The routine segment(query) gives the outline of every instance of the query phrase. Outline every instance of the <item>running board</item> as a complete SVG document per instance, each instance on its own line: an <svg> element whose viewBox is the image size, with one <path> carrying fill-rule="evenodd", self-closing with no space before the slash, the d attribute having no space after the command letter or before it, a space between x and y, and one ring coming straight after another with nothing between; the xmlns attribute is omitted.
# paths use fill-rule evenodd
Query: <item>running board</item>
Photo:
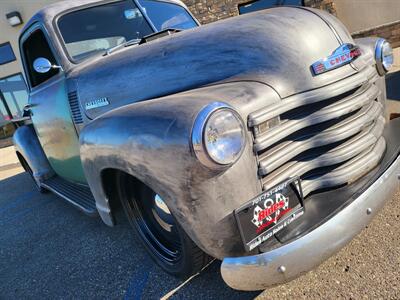
<svg viewBox="0 0 400 300"><path fill-rule="evenodd" d="M93 216L97 216L98 214L97 209L95 204L95 200L89 188L78 184L75 184L65 180L58 176L55 176L41 183L42 187L52 192L61 197L68 202L88 215Z"/></svg>

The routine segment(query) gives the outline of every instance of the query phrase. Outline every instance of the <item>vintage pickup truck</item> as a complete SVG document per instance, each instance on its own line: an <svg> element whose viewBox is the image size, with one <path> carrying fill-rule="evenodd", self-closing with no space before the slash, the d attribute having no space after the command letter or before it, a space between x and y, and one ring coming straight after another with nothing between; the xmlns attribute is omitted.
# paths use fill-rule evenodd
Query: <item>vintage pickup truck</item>
<svg viewBox="0 0 400 300"><path fill-rule="evenodd" d="M138 233L152 258L165 270L174 275L186 277L199 271L213 258L222 259L221 274L226 283L234 289L257 290L288 281L312 269L343 247L366 226L397 188L400 159L400 119L389 120L385 108L385 76L394 61L389 42L379 38L352 39L345 27L333 16L323 11L301 7L279 7L200 26L184 5L176 0L155 1L151 0L71 0L51 5L38 12L26 25L20 36L20 52L30 92L29 105L24 109L29 120L15 132L14 141L17 155L26 171L30 173L40 191L50 190L90 215L99 215L106 225L113 226L120 220L118 210L124 211L132 226Z"/></svg>

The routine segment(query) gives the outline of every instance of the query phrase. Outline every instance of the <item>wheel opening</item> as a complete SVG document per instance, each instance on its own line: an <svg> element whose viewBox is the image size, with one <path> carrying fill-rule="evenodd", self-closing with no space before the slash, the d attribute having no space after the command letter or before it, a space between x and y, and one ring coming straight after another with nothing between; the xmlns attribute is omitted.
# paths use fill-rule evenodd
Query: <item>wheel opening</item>
<svg viewBox="0 0 400 300"><path fill-rule="evenodd" d="M131 224L136 230L148 248L152 250L155 255L164 262L173 264L180 259L182 243L176 221L166 204L161 197L149 187L137 179L130 175L120 171L114 174L116 179L115 181L114 194L119 196L119 204L123 207L126 216Z"/></svg>

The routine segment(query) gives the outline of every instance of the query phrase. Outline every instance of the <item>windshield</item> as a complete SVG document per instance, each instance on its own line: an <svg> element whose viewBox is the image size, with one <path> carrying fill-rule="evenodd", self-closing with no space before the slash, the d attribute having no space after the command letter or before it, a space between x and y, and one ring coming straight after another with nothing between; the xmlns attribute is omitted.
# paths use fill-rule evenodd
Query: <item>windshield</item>
<svg viewBox="0 0 400 300"><path fill-rule="evenodd" d="M153 31L141 12L132 0L117 2L76 11L62 16L58 22L58 26L65 44L67 52L72 59L77 62L81 61L95 54L102 53L111 48L130 40L141 38L154 32Z"/></svg>
<svg viewBox="0 0 400 300"><path fill-rule="evenodd" d="M67 14L61 17L58 22L58 26L65 45L66 50L70 58L75 62L80 62L96 54L103 54L108 50L129 41L142 38L147 35L152 34L153 30L143 15L143 12L151 20L155 28L159 31L169 28L178 29L185 29L196 27L196 23L189 13L181 6L165 2L158 1L140 0L140 10L133 0L125 0L75 11Z"/></svg>
<svg viewBox="0 0 400 300"><path fill-rule="evenodd" d="M160 1L144 0L138 0L138 2L141 7L158 31L166 29L183 29L181 30L192 28L198 26L191 15L181 6L165 2Z"/></svg>

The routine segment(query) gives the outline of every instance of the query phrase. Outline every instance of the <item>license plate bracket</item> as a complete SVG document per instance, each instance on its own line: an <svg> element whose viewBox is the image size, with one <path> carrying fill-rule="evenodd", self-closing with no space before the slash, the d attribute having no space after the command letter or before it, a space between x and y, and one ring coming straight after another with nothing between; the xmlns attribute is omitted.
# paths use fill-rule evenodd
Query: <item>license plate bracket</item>
<svg viewBox="0 0 400 300"><path fill-rule="evenodd" d="M297 177L289 179L266 191L243 205L234 211L234 215L237 222L243 243L246 251L250 251L257 247L305 213L304 202L301 186L301 180Z"/></svg>

